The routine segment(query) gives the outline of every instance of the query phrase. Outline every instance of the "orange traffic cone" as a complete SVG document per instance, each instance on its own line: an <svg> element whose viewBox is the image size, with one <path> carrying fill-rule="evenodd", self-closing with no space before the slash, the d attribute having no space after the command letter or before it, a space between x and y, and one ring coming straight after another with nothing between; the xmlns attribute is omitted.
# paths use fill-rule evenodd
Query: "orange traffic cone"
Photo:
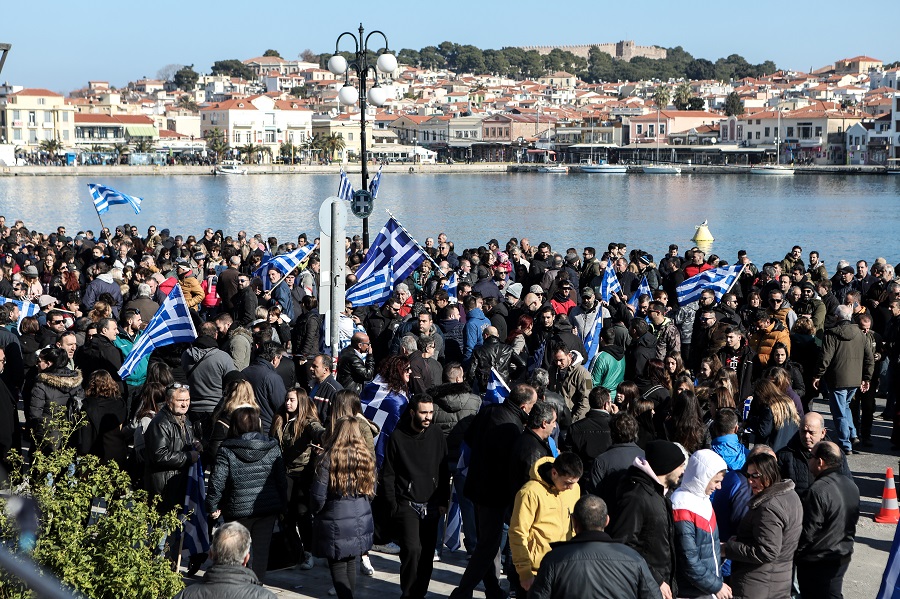
<svg viewBox="0 0 900 599"><path fill-rule="evenodd" d="M883 497L882 506L878 514L875 518L875 523L884 523L897 524L900 520L900 509L898 509L898 500L895 485L893 469L889 467L886 472L886 478L883 493Z"/></svg>

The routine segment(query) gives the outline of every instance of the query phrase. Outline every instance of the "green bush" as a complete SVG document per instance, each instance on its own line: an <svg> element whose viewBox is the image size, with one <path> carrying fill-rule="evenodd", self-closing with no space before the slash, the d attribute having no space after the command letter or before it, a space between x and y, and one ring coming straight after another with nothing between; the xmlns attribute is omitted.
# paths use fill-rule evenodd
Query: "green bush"
<svg viewBox="0 0 900 599"><path fill-rule="evenodd" d="M69 586L94 599L168 599L184 587L180 575L172 570L171 564L158 550L159 544L179 525L175 511L161 516L148 501L144 490L132 490L129 476L114 463L102 464L96 456L77 456L74 449L65 443L53 452L35 452L30 466L26 467L19 455L13 454L9 483L13 494L33 498L40 510L40 530L31 556L39 565ZM20 581L0 571L0 599L24 599L33 595ZM7 499L0 497L0 540L10 547L16 547L18 530L6 510ZM81 423L70 423L61 409L53 418L47 429L58 431L58 439L67 440ZM102 498L107 502L105 514L99 515L94 523L88 524L93 498Z"/></svg>

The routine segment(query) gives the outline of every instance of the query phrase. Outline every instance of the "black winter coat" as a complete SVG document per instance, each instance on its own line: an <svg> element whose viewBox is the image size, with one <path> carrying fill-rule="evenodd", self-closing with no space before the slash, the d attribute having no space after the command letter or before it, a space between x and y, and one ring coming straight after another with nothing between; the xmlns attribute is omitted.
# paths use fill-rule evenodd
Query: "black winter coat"
<svg viewBox="0 0 900 599"><path fill-rule="evenodd" d="M823 560L833 561L848 558L852 554L854 541L860 510L860 497L859 490L854 481L841 473L839 468L824 470L816 478L803 502L803 528L797 550L795 561L808 563Z"/></svg>
<svg viewBox="0 0 900 599"><path fill-rule="evenodd" d="M364 385L372 380L375 375L375 368L373 355L370 351L364 361L360 358L354 348L349 346L340 352L337 369L337 381L346 389L360 395Z"/></svg>
<svg viewBox="0 0 900 599"><path fill-rule="evenodd" d="M591 409L583 419L571 425L563 445L566 449L575 453L581 458L585 477L590 471L595 458L609 448L612 444L610 432L610 414L604 410Z"/></svg>
<svg viewBox="0 0 900 599"><path fill-rule="evenodd" d="M124 356L119 348L114 345L112 341L102 335L98 334L93 336L83 348L77 365L86 376L90 376L95 370L106 370L121 387L122 381L118 374L118 370L123 365Z"/></svg>
<svg viewBox="0 0 900 599"><path fill-rule="evenodd" d="M244 566L215 564L206 571L201 584L195 584L186 588L175 596L174 599L276 599L276 595L262 586L253 570Z"/></svg>
<svg viewBox="0 0 900 599"><path fill-rule="evenodd" d="M508 468L510 480L510 493L514 496L527 481L531 480L531 473L536 462L541 458L553 456L548 440L543 440L529 428L525 428L513 445Z"/></svg>
<svg viewBox="0 0 900 599"><path fill-rule="evenodd" d="M260 411L260 416L262 423L262 430L270 430L275 415L284 403L286 395L286 389L283 379L276 371L272 363L257 357L242 373L253 389Z"/></svg>
<svg viewBox="0 0 900 599"><path fill-rule="evenodd" d="M465 434L465 442L472 450L469 471L464 491L465 496L477 504L500 508L510 506L515 496L511 491L510 461L513 446L521 434L528 415L520 408L507 401L501 404L490 404L480 411Z"/></svg>
<svg viewBox="0 0 900 599"><path fill-rule="evenodd" d="M735 370L738 378L739 396L734 398L737 405L741 405L744 400L752 394L753 382L756 378L755 373L758 369L759 365L756 353L748 346L746 340L743 340L741 348L735 351L727 346L723 348L718 352L718 356L723 366Z"/></svg>
<svg viewBox="0 0 900 599"><path fill-rule="evenodd" d="M82 376L81 371L64 368L39 373L30 395L30 400L26 408L27 419L36 439L41 439L44 434L45 427L50 421L52 408L55 407L75 413L80 407L84 396L82 388Z"/></svg>
<svg viewBox="0 0 900 599"><path fill-rule="evenodd" d="M193 436L190 422L185 416L183 424L179 422L167 406L163 406L150 423L144 434L146 459L145 466L145 486L151 497L160 496L162 500L157 507L161 514L170 511L177 505L182 505L185 497L188 468L192 465L190 453L193 449Z"/></svg>
<svg viewBox="0 0 900 599"><path fill-rule="evenodd" d="M83 401L82 408L87 420L84 426L77 431L78 445L78 453L82 455L91 454L100 457L102 462L115 461L120 467L124 467L128 451L128 446L133 437L129 430L127 434L121 430L127 418L127 408L123 399L119 397L88 397Z"/></svg>
<svg viewBox="0 0 900 599"><path fill-rule="evenodd" d="M311 508L315 516L313 528L313 539L312 552L314 556L336 560L361 555L371 549L373 543L374 527L369 497L357 495L338 496L329 492L330 460L327 453L316 469L316 477L311 488Z"/></svg>
<svg viewBox="0 0 900 599"><path fill-rule="evenodd" d="M677 597L675 577L675 552L674 525L672 504L664 494L664 489L657 480L640 468L631 465L622 480L618 489L615 510L610 510L615 516L607 530L613 539L627 545L644 557L658 586L665 582L671 587L673 595Z"/></svg>
<svg viewBox="0 0 900 599"><path fill-rule="evenodd" d="M777 452L778 465L783 479L791 479L794 483L794 490L804 502L807 493L814 480L809 470L808 463L811 453L800 443L800 431L788 441L787 445ZM841 473L852 482L852 474L847 463L846 456L842 456L842 462ZM825 441L831 441L826 434Z"/></svg>
<svg viewBox="0 0 900 599"><path fill-rule="evenodd" d="M206 502L208 513L221 509L223 517L228 521L249 517L265 516L281 513L287 502L287 483L284 460L278 442L262 433L251 432L243 434L240 438L227 438L219 447L216 457L216 465L210 477Z"/></svg>
<svg viewBox="0 0 900 599"><path fill-rule="evenodd" d="M448 461L451 467L455 467L458 461L461 446L466 431L471 424L481 407L481 398L472 393L470 387L464 383L447 383L431 389L430 394L434 402L434 409L433 425L437 426L444 433L448 447Z"/></svg>
<svg viewBox="0 0 900 599"><path fill-rule="evenodd" d="M310 359L320 353L320 340L322 321L322 316L315 309L302 315L297 319L292 330L292 343L293 353L298 356L304 356Z"/></svg>
<svg viewBox="0 0 900 599"><path fill-rule="evenodd" d="M484 343L473 350L472 357L467 377L469 381L477 381L481 389L485 389L489 380L491 369L495 367L507 383L511 385L514 379L525 370L525 363L510 345L500 342L499 338L493 336L484 340Z"/></svg>
<svg viewBox="0 0 900 599"><path fill-rule="evenodd" d="M640 386L648 381L645 377L647 362L656 357L656 337L649 332L632 342L626 357L626 370L625 379L634 381Z"/></svg>

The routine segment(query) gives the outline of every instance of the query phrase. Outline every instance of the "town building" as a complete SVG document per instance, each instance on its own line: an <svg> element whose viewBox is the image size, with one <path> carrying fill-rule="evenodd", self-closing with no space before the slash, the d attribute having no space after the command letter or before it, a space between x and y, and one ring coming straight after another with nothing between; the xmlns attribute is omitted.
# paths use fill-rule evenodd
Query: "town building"
<svg viewBox="0 0 900 599"><path fill-rule="evenodd" d="M35 151L42 141L56 140L62 148L71 145L75 138L75 108L66 104L64 96L46 89L36 88L19 88L14 92L11 87L9 93L0 93L0 143L9 143L28 151Z"/></svg>

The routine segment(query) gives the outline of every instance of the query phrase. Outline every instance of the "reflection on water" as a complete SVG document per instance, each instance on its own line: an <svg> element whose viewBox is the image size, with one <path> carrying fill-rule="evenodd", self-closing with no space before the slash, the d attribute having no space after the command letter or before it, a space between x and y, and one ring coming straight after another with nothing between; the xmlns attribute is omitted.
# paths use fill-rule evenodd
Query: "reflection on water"
<svg viewBox="0 0 900 599"><path fill-rule="evenodd" d="M895 241L899 218L900 176L836 176L754 177L748 175L616 176L574 174L566 176L527 173L487 175L434 175L385 173L370 228L373 237L388 216L380 208L390 209L420 241L443 230L460 247L484 244L490 238L528 237L533 245L547 239L558 250L589 245L604 249L609 241L622 241L660 256L673 241L684 251L700 222L707 220L715 239L710 249L733 262L738 249L746 249L755 262L781 258L795 244L820 251L830 267L839 259L886 257L892 264L900 260L900 249ZM85 184L96 181L144 198L144 211L137 216L122 206L114 206L104 219L108 226L128 222L144 230L151 224L198 236L207 225L230 233L242 229L288 239L303 231L313 235L318 228L316 217L321 201L337 192L338 175L271 175L238 177L183 176L148 176L95 178L75 177L0 177L0 212L10 221L21 217L32 227L46 231L64 223L71 230L99 227ZM351 234L361 231L361 221L351 217Z"/></svg>

